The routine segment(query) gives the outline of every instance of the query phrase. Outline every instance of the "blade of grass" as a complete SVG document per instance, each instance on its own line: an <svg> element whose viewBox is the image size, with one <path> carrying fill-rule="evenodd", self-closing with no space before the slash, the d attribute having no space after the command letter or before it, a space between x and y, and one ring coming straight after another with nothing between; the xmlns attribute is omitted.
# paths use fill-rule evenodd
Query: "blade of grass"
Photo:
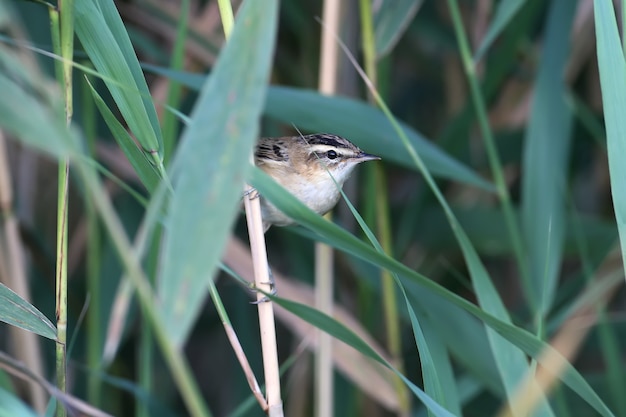
<svg viewBox="0 0 626 417"><path fill-rule="evenodd" d="M432 369L436 372L437 384L437 388L441 390L436 398L443 399L439 403L456 416L462 416L461 406L462 406L450 356L446 346L439 336L433 322L428 316L420 315L419 320L423 332L424 342L429 346L430 359L433 363ZM411 307L409 311L414 311L413 315L418 313L410 303ZM430 391L426 390L427 394Z"/></svg>
<svg viewBox="0 0 626 417"><path fill-rule="evenodd" d="M618 331L611 321L608 314L606 312L604 307L599 313L598 335L602 352L602 357L605 363L605 368L607 369L606 380L612 399L612 403L618 415L626 415L626 400L623 395L626 390L626 379L622 369L622 364L623 340L617 335Z"/></svg>
<svg viewBox="0 0 626 417"><path fill-rule="evenodd" d="M439 378L439 370L437 366L440 362L435 362L431 353L432 351L429 340L425 338L421 325L413 308L409 301L408 295L397 274L383 269L382 271L389 273L388 279L394 281L399 288L404 300L407 309L420 359L425 390L426 394L428 395L440 405L446 409L450 409L449 399L446 395ZM386 253L383 248L358 212L341 189L338 184L335 184L341 193L344 200L363 231L372 245L378 253L385 255ZM394 366L396 373L403 374L403 370L397 366ZM405 408L403 411L408 413L408 404L402 404ZM394 299L393 307L395 311L398 308L397 304ZM399 321L396 313L394 313L394 319L398 324ZM398 396L402 399L405 394L399 391ZM393 287L386 291L396 291ZM383 290L387 283L383 281ZM395 326L396 322L388 325ZM458 408L458 403L453 407ZM431 409L428 414L432 414ZM399 339L396 343L400 343Z"/></svg>
<svg viewBox="0 0 626 417"><path fill-rule="evenodd" d="M567 100L572 112L577 119L596 143L603 148L606 149L606 132L603 122L592 109L590 104L586 102L573 91L569 90Z"/></svg>
<svg viewBox="0 0 626 417"><path fill-rule="evenodd" d="M374 16L376 54L376 58L379 59L390 53L406 30L409 25L412 21L422 4L424 0L386 0L379 4Z"/></svg>
<svg viewBox="0 0 626 417"><path fill-rule="evenodd" d="M52 340L56 340L56 329L53 323L42 313L32 305L20 297L14 292L0 282L0 321L21 328Z"/></svg>
<svg viewBox="0 0 626 417"><path fill-rule="evenodd" d="M514 18L517 13L525 4L527 0L503 0L498 3L496 12L487 32L474 56L474 62L479 62L496 39L507 27L510 21Z"/></svg>
<svg viewBox="0 0 626 417"><path fill-rule="evenodd" d="M76 1L76 33L82 45L95 67L101 74L122 115L148 158L155 166L162 176L166 175L163 166L163 148L161 132L147 85L125 28L112 0ZM119 83L111 83L110 78Z"/></svg>
<svg viewBox="0 0 626 417"><path fill-rule="evenodd" d="M164 246L159 292L162 299L161 319L174 345L183 346L208 290L206 280L212 278L229 232L235 217L248 167L248 159L257 137L259 120L269 74L276 27L276 3L247 1L240 10L234 30L199 97L189 125L183 135L182 142L173 162L173 172L176 177L176 191L171 203L166 226L167 237Z"/></svg>
<svg viewBox="0 0 626 417"><path fill-rule="evenodd" d="M151 195L155 190L160 180L158 171L154 165L149 162L145 153L140 150L130 135L113 114L91 83L87 80L88 85L96 105L109 128L114 138L127 157L141 181Z"/></svg>
<svg viewBox="0 0 626 417"><path fill-rule="evenodd" d="M612 3L595 1L594 6L598 62L600 77L606 129L607 148L611 186L615 215L618 227L623 265L626 266L626 229L624 224L626 216L626 196L624 180L626 175L622 157L626 151L626 124L623 119L623 111L626 105L626 100L623 96L626 92L626 69L623 52L624 48L623 37L621 44L618 32ZM613 330L606 321L606 315L602 314L602 320L599 327L599 333L608 369L607 377L614 402L619 411L623 413L626 408L626 402L623 395L624 383L624 377L620 369L621 361L617 352L619 344ZM621 19L622 25L626 20L626 10L622 1L622 12Z"/></svg>
<svg viewBox="0 0 626 417"><path fill-rule="evenodd" d="M525 285L530 306L537 322L539 336L543 333L543 321L552 304L558 281L563 249L565 221L565 204L572 122L572 115L566 102L567 92L564 76L569 53L569 41L576 3L569 0L552 1L548 14L540 67L535 86L529 121L524 144L522 166L522 189L521 220L527 250L530 273Z"/></svg>
<svg viewBox="0 0 626 417"><path fill-rule="evenodd" d="M403 278L402 282L409 295L412 307L425 327L431 322L432 327L459 364L461 368L473 375L480 384L483 390L487 390L497 397L503 397L503 389L501 385L493 358L491 354L484 324L466 311L450 303L446 298L429 291L425 291L423 287L415 282ZM357 276L366 281L369 290L375 293L380 291L380 285L376 278L375 268L352 256L351 263L356 266ZM302 233L310 239L321 238L310 233ZM431 348L433 359L437 360L437 349ZM446 396L450 394L449 389L442 380ZM407 313L402 308L403 320L409 320ZM440 364L437 369L441 378L441 371L446 365ZM326 242L331 243L328 239L322 238ZM296 231L305 230L300 228Z"/></svg>
<svg viewBox="0 0 626 417"><path fill-rule="evenodd" d="M623 161L623 157L626 153L626 120L623 116L624 109L626 109L626 67L616 23L612 2L597 0L594 3L594 11L599 70L607 136L607 149L612 195L615 214L619 235L623 262L626 270L626 166Z"/></svg>

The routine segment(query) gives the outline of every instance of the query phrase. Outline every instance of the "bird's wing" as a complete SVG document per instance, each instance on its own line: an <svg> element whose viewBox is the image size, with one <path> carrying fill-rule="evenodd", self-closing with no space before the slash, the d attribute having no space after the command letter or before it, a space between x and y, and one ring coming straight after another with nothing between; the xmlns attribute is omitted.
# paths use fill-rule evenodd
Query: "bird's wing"
<svg viewBox="0 0 626 417"><path fill-rule="evenodd" d="M266 163L270 164L275 163L283 163L289 160L287 151L286 151L284 142L277 140L270 141L261 139L257 145L255 152L256 165L260 165Z"/></svg>

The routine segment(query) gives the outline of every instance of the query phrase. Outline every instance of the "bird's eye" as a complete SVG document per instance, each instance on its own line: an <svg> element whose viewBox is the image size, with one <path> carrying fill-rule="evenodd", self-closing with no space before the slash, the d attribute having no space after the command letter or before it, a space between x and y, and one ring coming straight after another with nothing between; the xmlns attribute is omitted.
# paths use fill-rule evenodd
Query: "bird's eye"
<svg viewBox="0 0 626 417"><path fill-rule="evenodd" d="M337 152L333 150L329 150L331 151L328 151L326 156L330 159L336 159L338 156Z"/></svg>

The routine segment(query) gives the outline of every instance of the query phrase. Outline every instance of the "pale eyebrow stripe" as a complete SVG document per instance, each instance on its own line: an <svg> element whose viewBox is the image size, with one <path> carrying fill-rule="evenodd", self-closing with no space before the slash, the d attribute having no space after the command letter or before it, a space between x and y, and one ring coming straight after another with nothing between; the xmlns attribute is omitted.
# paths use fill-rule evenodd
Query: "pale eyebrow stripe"
<svg viewBox="0 0 626 417"><path fill-rule="evenodd" d="M323 153L327 152L331 150L336 150L340 153L341 153L347 156L352 155L356 155L355 151L349 148L341 148L337 149L337 147L326 145L312 145L311 148L312 152L319 153Z"/></svg>

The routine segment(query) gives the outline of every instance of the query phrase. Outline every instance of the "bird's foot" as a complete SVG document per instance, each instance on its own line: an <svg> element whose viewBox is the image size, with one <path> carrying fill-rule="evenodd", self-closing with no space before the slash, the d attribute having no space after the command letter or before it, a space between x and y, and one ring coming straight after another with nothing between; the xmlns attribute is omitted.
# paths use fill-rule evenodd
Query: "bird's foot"
<svg viewBox="0 0 626 417"><path fill-rule="evenodd" d="M270 268L269 271L269 282L262 282L261 284L267 285L271 288L268 293L269 295L273 296L277 294L277 292L273 276ZM250 303L256 305L267 302L271 301L269 297L265 296ZM255 284L256 283L251 283L250 287L252 291L259 293L259 291Z"/></svg>
<svg viewBox="0 0 626 417"><path fill-rule="evenodd" d="M251 200L259 198L261 196L254 186L243 192L243 197L247 197Z"/></svg>

